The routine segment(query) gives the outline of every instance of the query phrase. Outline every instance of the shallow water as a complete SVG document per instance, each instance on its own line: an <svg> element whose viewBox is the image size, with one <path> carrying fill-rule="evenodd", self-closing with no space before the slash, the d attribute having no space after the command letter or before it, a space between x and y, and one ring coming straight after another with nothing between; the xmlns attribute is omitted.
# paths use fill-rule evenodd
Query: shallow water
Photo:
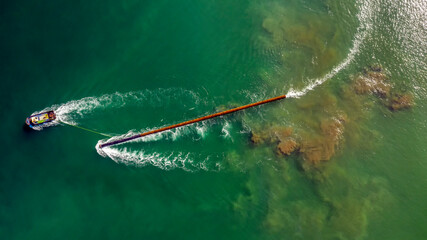
<svg viewBox="0 0 427 240"><path fill-rule="evenodd" d="M417 1L356 0L339 2L302 0L282 1L241 0L224 3L209 0L172 2L146 1L36 2L17 1L2 4L0 27L2 55L0 74L3 84L1 107L8 115L3 119L0 170L0 236L5 239L118 239L423 239L427 234L427 194L425 190L427 169L427 112L426 17L427 4ZM290 96L286 100L101 150L96 146L107 138L58 122L39 131L28 131L22 127L26 116L47 109L54 109L62 122L90 129L119 138L286 93ZM408 109L393 112L388 108L390 99L375 92L360 95L354 90L355 78L367 75L365 68L379 63L393 94L408 94L415 104ZM282 155L277 145L291 139L299 145L290 155ZM255 133L259 138L257 144L252 142Z"/></svg>

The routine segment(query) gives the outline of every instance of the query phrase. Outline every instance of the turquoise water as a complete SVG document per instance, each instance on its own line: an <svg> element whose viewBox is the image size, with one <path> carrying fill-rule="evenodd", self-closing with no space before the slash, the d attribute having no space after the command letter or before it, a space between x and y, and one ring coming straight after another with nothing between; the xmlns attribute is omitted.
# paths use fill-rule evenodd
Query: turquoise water
<svg viewBox="0 0 427 240"><path fill-rule="evenodd" d="M426 3L417 1L355 0L342 2L305 0L278 1L240 0L228 2L208 1L157 1L37 1L18 1L2 3L0 8L1 60L0 76L3 84L0 105L3 112L0 176L0 239L312 239L425 239L427 219L427 147L427 74ZM35 131L23 128L24 119L32 113L53 108L61 121L110 135L115 139L287 93L289 99L228 116L189 126L129 143L101 150L95 146L111 139L60 123ZM409 94L413 103L409 109L393 111L386 107L390 99L371 94L356 94L353 83L373 64L381 65L392 94ZM300 147L289 155L281 155L277 145L285 139L295 140ZM260 143L253 143L255 135L260 137Z"/></svg>

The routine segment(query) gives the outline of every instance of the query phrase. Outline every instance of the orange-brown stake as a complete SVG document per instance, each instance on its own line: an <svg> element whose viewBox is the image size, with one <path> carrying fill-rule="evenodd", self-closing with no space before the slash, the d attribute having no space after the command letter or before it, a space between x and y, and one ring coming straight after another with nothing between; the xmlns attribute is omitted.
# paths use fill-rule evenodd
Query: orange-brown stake
<svg viewBox="0 0 427 240"><path fill-rule="evenodd" d="M102 144L100 144L100 148L104 147L118 144L149 135L157 133L176 128L180 127L194 123L221 116L253 107L267 103L275 101L286 98L286 95L282 95L277 97L250 104L239 107L221 112L198 118L169 126L154 130L139 134L126 138Z"/></svg>

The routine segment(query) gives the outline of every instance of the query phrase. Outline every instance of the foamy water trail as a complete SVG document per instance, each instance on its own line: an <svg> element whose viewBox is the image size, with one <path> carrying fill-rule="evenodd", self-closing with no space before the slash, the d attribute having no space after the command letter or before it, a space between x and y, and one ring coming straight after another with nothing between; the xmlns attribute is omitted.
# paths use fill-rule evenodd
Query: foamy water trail
<svg viewBox="0 0 427 240"><path fill-rule="evenodd" d="M158 106L162 106L178 101L200 103L201 101L198 95L191 91L183 89L170 89L147 90L134 92L106 94L98 97L87 97L52 106L36 112L34 114L50 110L54 110L57 116L57 120L34 129L41 130L46 127L57 125L63 122L73 125L78 125L80 119L83 119L95 111L116 109L128 106L148 105L153 107ZM215 171L220 169L220 164L208 161L209 156L199 156L194 153L173 152L167 153L146 152L142 149L136 150L131 150L127 148L122 148L116 146L100 149L99 144L124 138L135 135L139 133L149 131L154 129L143 129L139 131L131 130L125 134L115 136L106 140L100 140L96 146L96 150L101 156L110 158L116 162L134 166L141 166L152 165L167 170L179 168L189 171L200 170ZM192 135L192 141L198 141L204 138L212 122L212 120L190 125L140 138L134 140L131 142L149 142L161 140L168 140L175 141L181 137L187 135ZM199 159L205 159L200 162ZM194 159L198 159L197 163ZM228 125L223 128L228 128Z"/></svg>
<svg viewBox="0 0 427 240"><path fill-rule="evenodd" d="M164 170L169 170L177 168L180 168L187 171L195 171L199 170L212 171L218 171L221 167L220 162L209 161L210 155L204 156L200 154L189 152L181 152L181 151L165 153L151 152L141 149L132 150L126 147L120 145L105 147L101 149L98 145L135 135L142 132L148 131L153 129L147 129L142 131L138 131L132 130L125 134L98 141L96 148L97 151L101 156L110 158L116 162L127 165L140 167L150 165L155 166ZM210 123L208 121L178 128L140 138L127 142L149 142L161 140L167 140L176 141L181 137L187 135L192 135L192 141L198 141L204 138L209 128ZM227 122L222 129L230 128Z"/></svg>
<svg viewBox="0 0 427 240"><path fill-rule="evenodd" d="M198 154L186 152L180 152L158 153L157 152L149 153L141 149L133 150L126 148L117 148L111 147L99 148L99 144L97 144L96 149L101 156L110 158L116 162L130 166L134 166L141 167L151 165L164 170L170 170L178 168L188 171L196 171L200 170L211 171L219 171L221 167L220 163L211 163L208 156L202 156ZM193 159L201 159L202 158L203 160L197 162Z"/></svg>
<svg viewBox="0 0 427 240"><path fill-rule="evenodd" d="M200 98L193 92L188 90L175 88L168 89L147 90L122 93L118 92L110 94L106 94L98 97L86 97L78 100L74 100L61 104L54 105L33 113L34 114L50 110L54 110L57 116L57 120L34 129L41 130L44 128L57 125L61 122L73 125L78 125L78 120L97 110L111 109L124 107L130 105L134 106L137 105L162 106L177 99L188 98L197 104L200 102Z"/></svg>
<svg viewBox="0 0 427 240"><path fill-rule="evenodd" d="M374 19L374 12L378 10L374 7L374 2L370 0L365 1L361 2L359 10L357 17L360 23L359 27L358 27L353 41L353 45L349 52L347 56L341 63L336 66L328 73L324 76L318 79L310 80L310 82L307 86L300 90L298 90L291 88L286 95L289 98L298 98L306 94L329 79L333 77L342 70L346 68L354 59L360 50L360 48L364 40L372 28L373 23Z"/></svg>
<svg viewBox="0 0 427 240"><path fill-rule="evenodd" d="M192 134L193 136L192 140L196 141L200 140L205 137L209 127L211 121L205 121L169 130L139 138L129 141L126 143L145 142L151 142L161 140L168 140L175 141L179 139L179 138L183 136ZM127 133L115 136L105 140L100 140L99 143L106 143L126 138L145 132L151 131L159 128L166 127L166 125L155 128L148 128L139 130L129 130Z"/></svg>
<svg viewBox="0 0 427 240"><path fill-rule="evenodd" d="M230 139L233 140L230 133L232 125L228 122L226 121L224 125L221 130L222 134L222 137L226 139Z"/></svg>

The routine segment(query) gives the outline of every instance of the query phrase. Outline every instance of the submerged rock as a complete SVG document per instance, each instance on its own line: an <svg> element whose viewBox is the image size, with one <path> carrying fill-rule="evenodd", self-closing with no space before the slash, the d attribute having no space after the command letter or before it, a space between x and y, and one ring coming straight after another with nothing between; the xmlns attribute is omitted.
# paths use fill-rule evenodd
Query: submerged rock
<svg viewBox="0 0 427 240"><path fill-rule="evenodd" d="M275 134L279 140L283 140L291 136L293 132L293 129L289 127L283 127L279 128L274 128L272 129Z"/></svg>
<svg viewBox="0 0 427 240"><path fill-rule="evenodd" d="M252 132L251 137L251 141L253 144L272 143L276 143L276 153L280 155L287 156L291 155L293 153L301 154L304 160L308 161L309 163L316 164L322 161L327 161L331 159L335 153L335 150L339 143L339 141L344 129L344 125L347 120L346 115L339 115L338 117L326 119L321 121L318 126L318 133L311 135L300 136L297 138L293 137L293 129L289 127L273 127L260 133L256 133Z"/></svg>
<svg viewBox="0 0 427 240"><path fill-rule="evenodd" d="M344 130L345 117L323 120L320 125L321 131L321 135L314 137L306 137L303 141L301 145L300 152L305 160L311 163L316 164L321 162L330 160L335 154L335 151L339 143L340 138Z"/></svg>
<svg viewBox="0 0 427 240"><path fill-rule="evenodd" d="M369 69L372 71L377 72L381 72L383 71L383 67L379 64L371 64L373 65L369 66Z"/></svg>
<svg viewBox="0 0 427 240"><path fill-rule="evenodd" d="M359 95L373 94L379 98L381 103L385 104L388 108L394 111L409 108L414 105L412 96L409 94L396 93L389 79L382 66L377 64L368 67L360 74L355 78L353 84L349 85L345 87L343 93L345 97L340 103L333 95L326 93L314 96L313 98L306 97L305 101L301 101L297 103L300 115L297 119L304 128L299 130L298 134L294 134L292 128L278 125L261 129L257 132L253 132L251 136L251 142L255 144L272 144L277 154L285 157L295 153L302 157L303 170L317 168L319 163L329 161L336 153L346 128L346 136L351 140L360 141L362 138L359 132L358 123L362 118L363 112L355 110L362 108Z"/></svg>
<svg viewBox="0 0 427 240"><path fill-rule="evenodd" d="M250 139L252 143L258 145L256 144L260 144L264 142L263 138L258 134L251 132L251 136Z"/></svg>
<svg viewBox="0 0 427 240"><path fill-rule="evenodd" d="M335 145L330 142L326 141L321 137L317 137L317 138L306 139L302 144L300 151L304 159L310 163L315 164L319 163L322 161L327 161L333 156L335 152L334 147Z"/></svg>
<svg viewBox="0 0 427 240"><path fill-rule="evenodd" d="M295 140L291 139L287 139L283 141L280 141L278 145L277 144L277 149L279 154L288 155L289 155L293 152L299 148L299 145Z"/></svg>
<svg viewBox="0 0 427 240"><path fill-rule="evenodd" d="M272 143L276 143L284 140L292 135L293 131L293 129L289 127L274 126L274 127L267 128L263 131L258 132L254 131L251 132L251 136L250 139L253 144Z"/></svg>
<svg viewBox="0 0 427 240"><path fill-rule="evenodd" d="M385 73L381 72L373 71L369 71L364 73L364 74L359 76L355 79L353 87L356 93L361 95L362 94L367 94L372 93L376 95L381 98L387 98L389 95L391 90L391 86L388 81L388 79Z"/></svg>
<svg viewBox="0 0 427 240"><path fill-rule="evenodd" d="M388 107L391 110L395 111L409 108L413 106L414 102L411 94L407 93L398 93L389 81L388 76L384 73L381 65L376 64L366 68L362 74L356 77L353 84L353 88L356 94L362 95L372 93L383 100L384 105Z"/></svg>
<svg viewBox="0 0 427 240"><path fill-rule="evenodd" d="M408 94L392 94L394 95L390 97L387 103L389 109L395 111L409 108L413 106L414 104L413 98L412 95Z"/></svg>

